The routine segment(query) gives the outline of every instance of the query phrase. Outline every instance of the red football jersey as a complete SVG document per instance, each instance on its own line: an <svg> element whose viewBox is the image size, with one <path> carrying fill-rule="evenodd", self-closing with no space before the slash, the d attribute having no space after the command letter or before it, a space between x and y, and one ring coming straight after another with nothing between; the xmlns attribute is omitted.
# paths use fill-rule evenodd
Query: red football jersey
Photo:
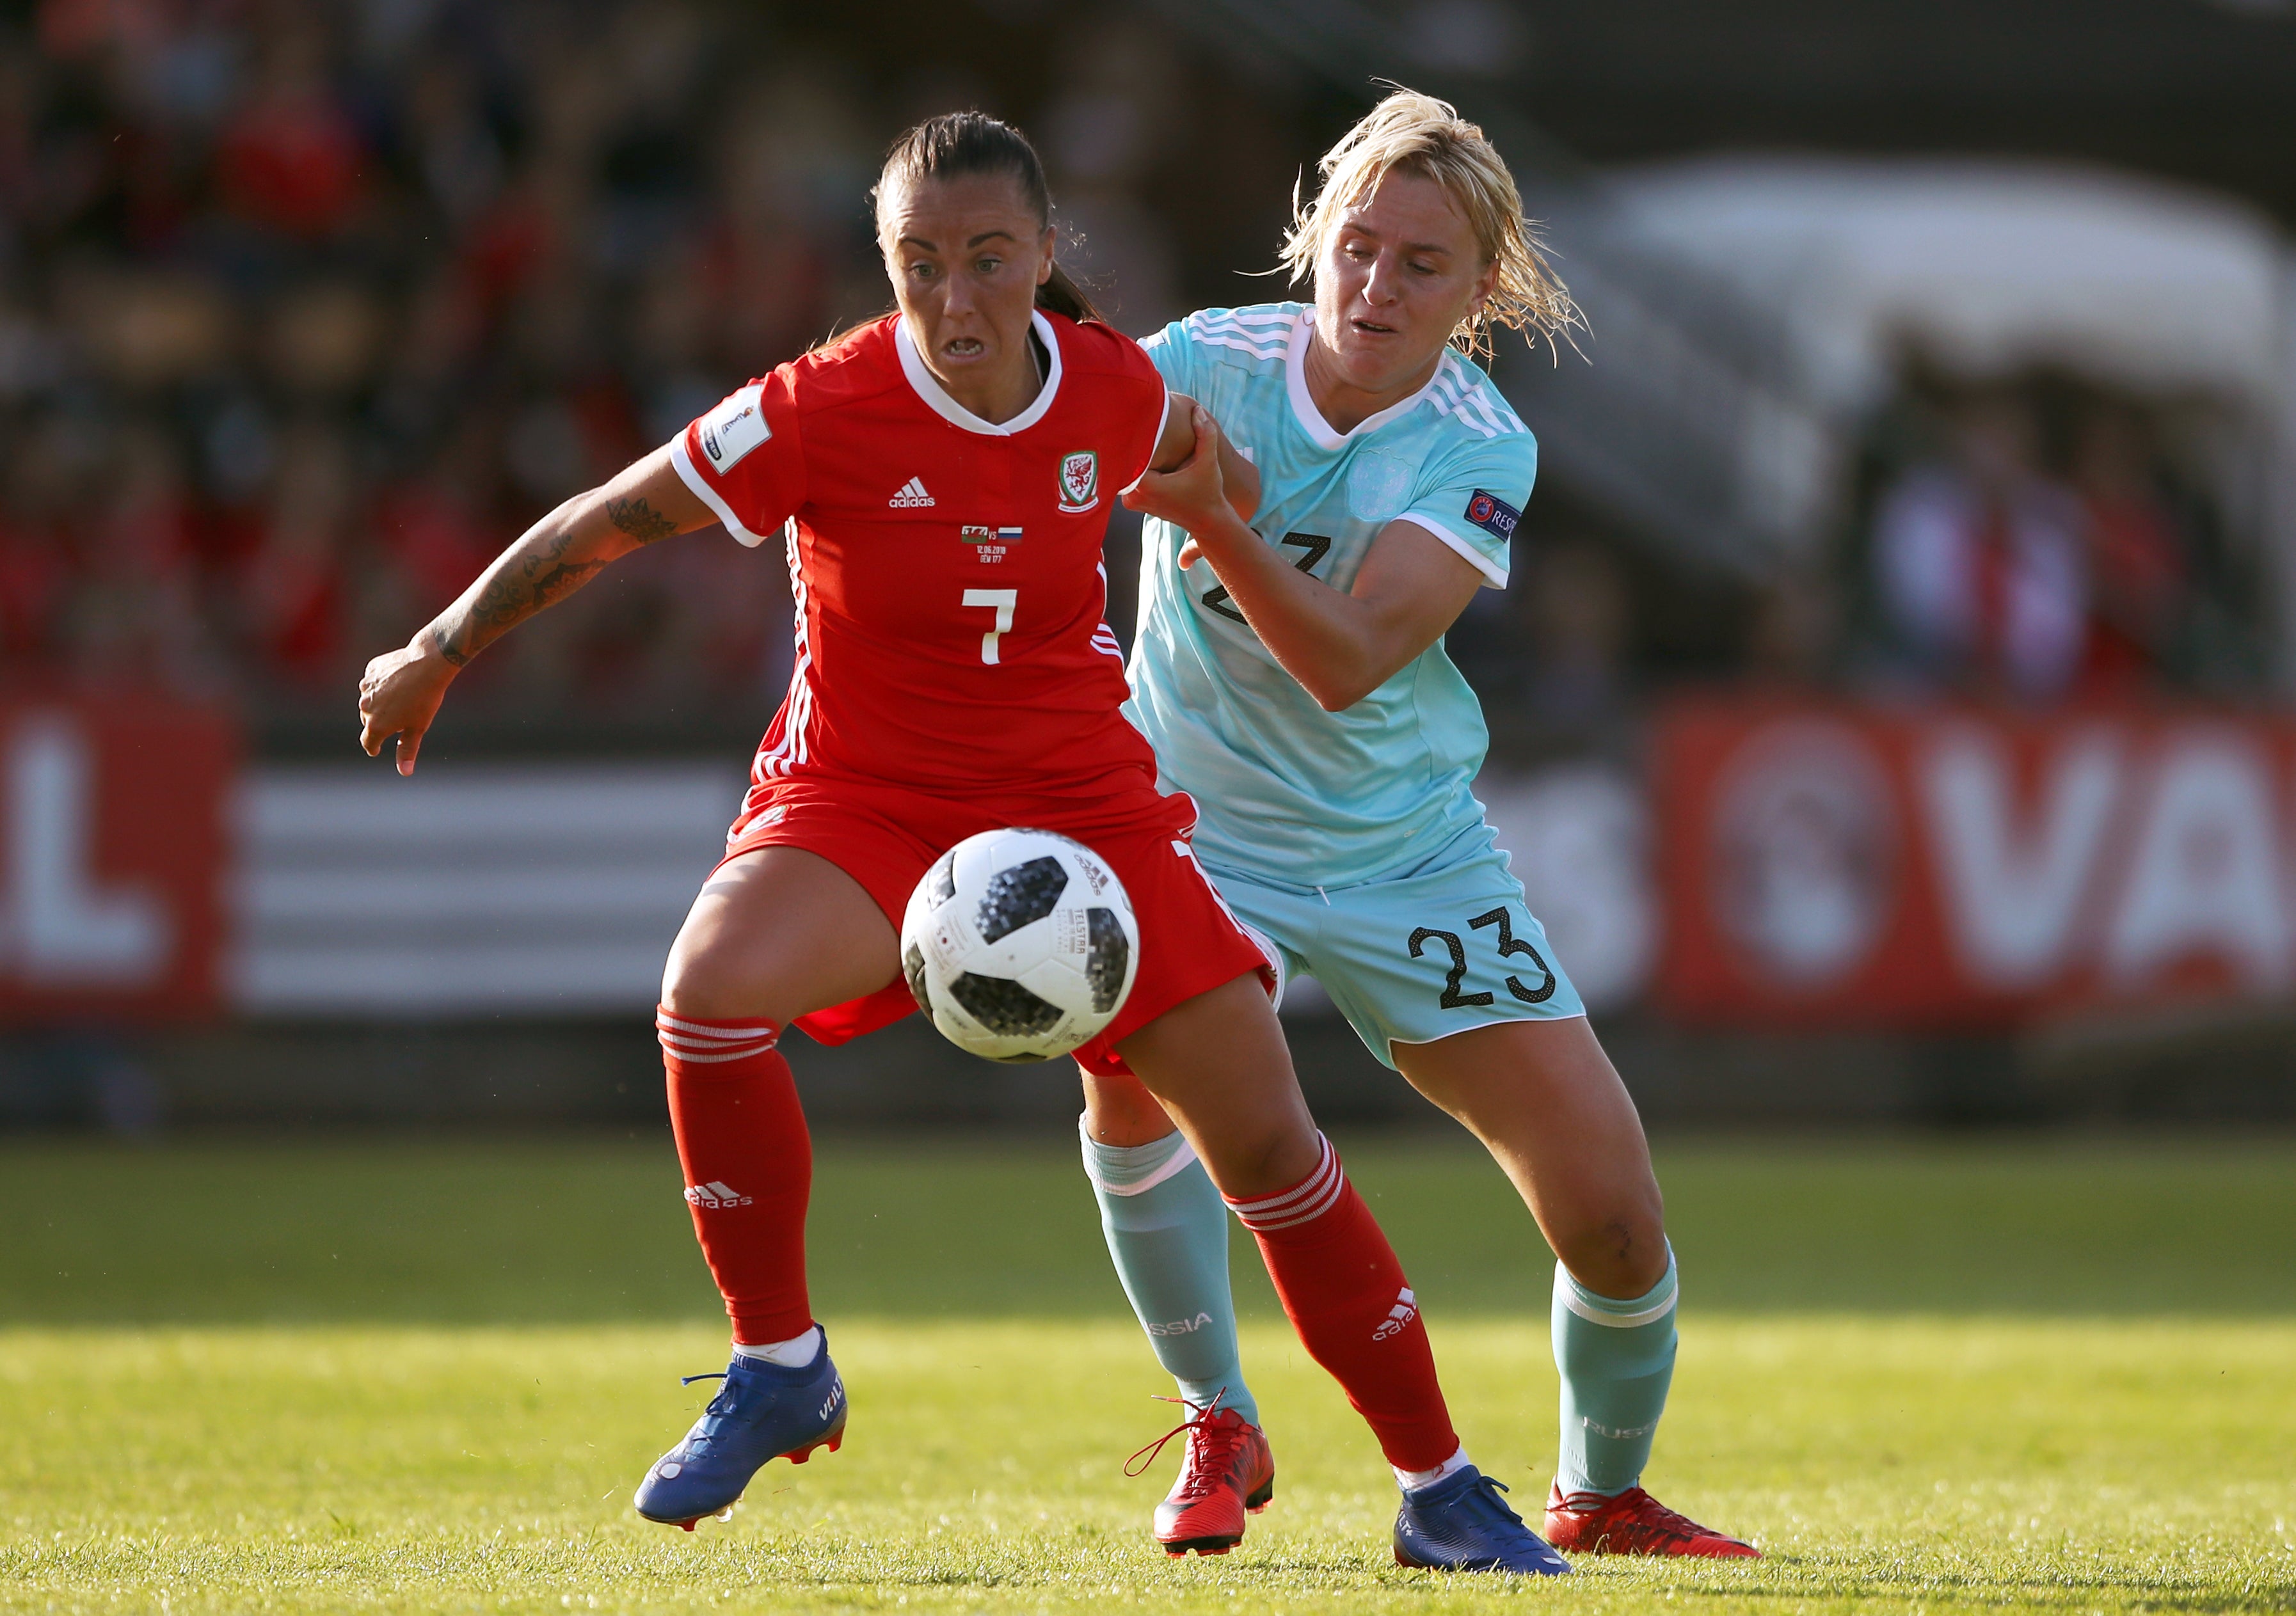
<svg viewBox="0 0 2296 1616"><path fill-rule="evenodd" d="M1164 421L1166 387L1141 347L1109 327L1037 313L1034 326L1051 361L1039 396L1015 419L993 425L960 406L933 377L898 315L888 315L744 387L690 426L672 453L679 475L736 538L753 546L783 528L797 610L795 668L787 698L761 745L752 776L758 784L793 776L859 778L939 793L1090 791L1113 768L1153 768L1152 752L1118 709L1128 694L1119 645L1105 622L1104 531L1116 497L1145 472Z"/></svg>

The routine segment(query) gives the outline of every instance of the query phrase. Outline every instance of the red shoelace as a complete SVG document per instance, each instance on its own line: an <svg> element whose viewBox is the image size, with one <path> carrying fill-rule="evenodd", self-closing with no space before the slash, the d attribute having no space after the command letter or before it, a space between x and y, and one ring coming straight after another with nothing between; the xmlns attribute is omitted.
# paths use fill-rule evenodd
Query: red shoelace
<svg viewBox="0 0 2296 1616"><path fill-rule="evenodd" d="M1200 1407L1182 1398L1158 1396L1153 1400L1177 1404L1191 1410L1193 1415L1129 1457L1123 1471L1128 1477L1137 1477L1153 1464L1169 1441L1191 1431L1202 1432L1201 1463L1191 1466L1185 1459L1178 1496L1194 1498L1212 1489L1228 1473L1232 1451L1248 1428L1240 1421L1232 1424L1218 1423L1214 1418L1225 1392L1224 1387L1210 1405ZM1193 1457L1200 1451L1194 1444L1185 1451Z"/></svg>

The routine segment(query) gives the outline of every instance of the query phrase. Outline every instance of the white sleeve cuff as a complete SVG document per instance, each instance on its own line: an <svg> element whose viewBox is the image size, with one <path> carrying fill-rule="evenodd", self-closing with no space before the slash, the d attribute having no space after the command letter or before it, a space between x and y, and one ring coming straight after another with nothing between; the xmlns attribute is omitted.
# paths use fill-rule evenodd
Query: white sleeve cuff
<svg viewBox="0 0 2296 1616"><path fill-rule="evenodd" d="M1494 560L1470 542L1447 528L1435 518L1420 512L1408 512L1396 518L1420 526L1464 559L1484 577L1484 587L1504 590L1508 586L1509 573L1506 567Z"/></svg>
<svg viewBox="0 0 2296 1616"><path fill-rule="evenodd" d="M685 434L681 432L673 445L672 463L685 484L713 513L732 536L745 546L755 547L766 543L766 536L752 532L741 521L718 492L709 484L691 460L686 445Z"/></svg>
<svg viewBox="0 0 2296 1616"><path fill-rule="evenodd" d="M1135 491L1154 466L1156 447L1160 444L1161 436L1169 420L1172 395L1168 384L1164 388L1158 426L1152 437L1150 453L1140 472L1131 482L1118 491L1119 499Z"/></svg>

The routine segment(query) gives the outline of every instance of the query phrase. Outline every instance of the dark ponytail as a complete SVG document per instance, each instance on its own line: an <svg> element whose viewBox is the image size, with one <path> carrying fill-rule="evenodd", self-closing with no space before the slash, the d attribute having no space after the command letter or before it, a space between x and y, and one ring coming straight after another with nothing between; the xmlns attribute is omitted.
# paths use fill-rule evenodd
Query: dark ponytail
<svg viewBox="0 0 2296 1616"><path fill-rule="evenodd" d="M912 190L922 183L978 174L1010 175L1041 225L1051 223L1050 193L1041 162L1029 139L1013 126L979 112L970 110L931 117L904 133L889 150L873 196L881 204L890 190ZM1035 290L1036 306L1076 321L1097 321L1102 318L1084 290L1055 260L1048 280Z"/></svg>
<svg viewBox="0 0 2296 1616"><path fill-rule="evenodd" d="M1099 321L1103 318L1084 290L1055 260L1048 279L1035 290L1035 303L1037 307L1078 322Z"/></svg>

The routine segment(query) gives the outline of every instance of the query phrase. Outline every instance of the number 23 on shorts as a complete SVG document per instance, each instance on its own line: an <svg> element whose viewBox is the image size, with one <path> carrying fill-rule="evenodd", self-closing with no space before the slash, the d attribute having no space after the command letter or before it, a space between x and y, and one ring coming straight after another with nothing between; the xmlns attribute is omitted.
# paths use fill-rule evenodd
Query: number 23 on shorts
<svg viewBox="0 0 2296 1616"><path fill-rule="evenodd" d="M1509 956L1525 956L1542 978L1537 987L1526 986L1519 975L1508 974L1504 983L1513 997L1527 1005L1543 1003L1555 992L1557 976L1530 944L1514 935L1508 912L1503 905L1470 919L1469 928L1477 932L1496 926L1496 951L1503 960ZM1445 1009L1493 1005L1496 994L1488 991L1464 994L1460 990L1468 968L1466 945L1458 932L1421 926L1411 934L1406 946L1413 959L1423 958L1428 943L1439 943L1448 952L1449 965L1438 1005Z"/></svg>
<svg viewBox="0 0 2296 1616"><path fill-rule="evenodd" d="M999 665L1000 637L1013 629L1017 602L1017 588L996 589L967 588L963 592L962 605L968 608L994 608L994 625L982 635L980 656L983 665Z"/></svg>

